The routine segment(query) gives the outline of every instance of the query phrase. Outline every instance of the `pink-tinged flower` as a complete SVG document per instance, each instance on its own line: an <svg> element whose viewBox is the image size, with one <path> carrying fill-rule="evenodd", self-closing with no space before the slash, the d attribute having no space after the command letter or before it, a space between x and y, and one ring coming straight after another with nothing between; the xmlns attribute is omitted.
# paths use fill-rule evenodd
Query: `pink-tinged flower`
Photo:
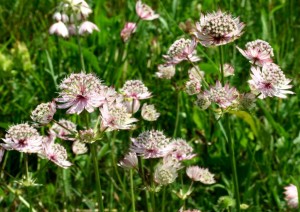
<svg viewBox="0 0 300 212"><path fill-rule="evenodd" d="M64 23L68 23L69 22L69 18L66 14L58 12L56 12L54 13L52 18L56 21L58 22L61 21Z"/></svg>
<svg viewBox="0 0 300 212"><path fill-rule="evenodd" d="M202 85L202 81L204 77L204 72L199 70L198 66L197 69L193 67L189 71L189 81L186 82L185 87L185 91L186 91L188 95L192 95L200 93Z"/></svg>
<svg viewBox="0 0 300 212"><path fill-rule="evenodd" d="M291 184L288 186L284 187L285 191L284 193L285 195L285 200L286 200L289 207L294 208L298 208L298 196L297 187L295 185Z"/></svg>
<svg viewBox="0 0 300 212"><path fill-rule="evenodd" d="M1 145L0 147L0 164L2 162L5 151L5 150Z"/></svg>
<svg viewBox="0 0 300 212"><path fill-rule="evenodd" d="M128 152L130 153L127 153L123 159L118 163L118 167L119 166L125 169L138 169L138 159L136 153L132 152Z"/></svg>
<svg viewBox="0 0 300 212"><path fill-rule="evenodd" d="M132 22L128 22L126 23L125 24L125 25L120 34L121 37L124 42L126 42L130 37L136 30L136 23Z"/></svg>
<svg viewBox="0 0 300 212"><path fill-rule="evenodd" d="M210 173L208 169L204 168L200 168L199 166L191 166L186 169L186 173L191 180L195 181L199 181L203 183L204 184L212 184L216 182L214 178L214 174Z"/></svg>
<svg viewBox="0 0 300 212"><path fill-rule="evenodd" d="M245 57L254 65L263 66L264 64L271 63L273 62L271 58L272 57L274 56L273 49L268 42L261 40L258 40L260 39L254 41L246 43L246 49L244 50L238 47L236 47L244 57Z"/></svg>
<svg viewBox="0 0 300 212"><path fill-rule="evenodd" d="M63 168L67 168L71 166L72 164L68 161L67 160L67 154L66 150L62 145L54 143L55 137L56 136L50 133L50 135L49 136L44 138L43 143L43 148L39 155L41 157L47 159L51 161L57 165Z"/></svg>
<svg viewBox="0 0 300 212"><path fill-rule="evenodd" d="M156 167L154 171L154 181L160 185L167 185L173 183L178 176L177 170L179 170L172 164L174 163L159 163Z"/></svg>
<svg viewBox="0 0 300 212"><path fill-rule="evenodd" d="M142 109L141 114L143 119L149 121L156 121L160 115L161 114L157 112L154 105L147 105L145 102L142 107Z"/></svg>
<svg viewBox="0 0 300 212"><path fill-rule="evenodd" d="M275 96L281 98L287 98L286 94L293 94L293 92L288 90L289 89L293 86L288 84L292 81L291 80L286 78L280 67L275 64L271 63L269 64L265 64L262 68L260 67L251 67L251 73L252 71L251 77L252 79L248 81L248 82L253 93L258 94L260 93L259 98L263 99L267 97L271 97Z"/></svg>
<svg viewBox="0 0 300 212"><path fill-rule="evenodd" d="M99 31L99 28L93 23L89 21L85 21L81 23L79 27L78 32L81 35L88 34L92 34L93 31Z"/></svg>
<svg viewBox="0 0 300 212"><path fill-rule="evenodd" d="M79 133L79 138L80 142L87 143L93 143L95 140L95 134L93 129L90 129L86 130L80 130Z"/></svg>
<svg viewBox="0 0 300 212"><path fill-rule="evenodd" d="M152 9L152 8L147 5L142 3L141 0L138 0L136 4L136 12L139 17L144 20L151 20L159 18L159 15L155 13Z"/></svg>
<svg viewBox="0 0 300 212"><path fill-rule="evenodd" d="M197 155L195 154L193 154L193 148L183 139L175 139L169 144L170 146L170 152L167 154L169 155L173 158L178 161L187 160L191 159Z"/></svg>
<svg viewBox="0 0 300 212"><path fill-rule="evenodd" d="M155 74L158 78L167 79L171 79L175 74L175 67L174 65L166 64L162 64L158 65L158 72L155 73Z"/></svg>
<svg viewBox="0 0 300 212"><path fill-rule="evenodd" d="M70 5L71 10L76 13L79 13L85 20L92 12L92 11L88 4L87 5L86 1L82 0L66 0L66 5L64 6L69 7Z"/></svg>
<svg viewBox="0 0 300 212"><path fill-rule="evenodd" d="M192 62L196 62L200 60L200 59L196 54L196 50L197 43L195 39L189 40L191 39L186 39L182 38L180 39L175 41L170 47L167 53L167 55L163 55L163 57L167 60L167 64L172 64L174 65L179 63L183 61L183 60L187 60Z"/></svg>
<svg viewBox="0 0 300 212"><path fill-rule="evenodd" d="M195 104L199 107L201 108L199 109L206 110L211 104L211 102L207 96L203 94L199 93L197 96L197 101L196 99Z"/></svg>
<svg viewBox="0 0 300 212"><path fill-rule="evenodd" d="M224 63L223 69L224 73L224 77L233 76L234 74L234 70L233 66L229 65L231 64L226 63L225 65ZM221 73L221 69L220 67L220 71Z"/></svg>
<svg viewBox="0 0 300 212"><path fill-rule="evenodd" d="M29 153L38 153L42 148L42 143L43 137L39 135L39 134L35 128L26 123L22 124L15 125L10 127L5 136L5 139L2 139L5 143L0 144L4 149L9 150L16 150L20 152Z"/></svg>
<svg viewBox="0 0 300 212"><path fill-rule="evenodd" d="M170 139L166 137L163 133L163 132L155 130L150 130L152 131L146 131L142 133L136 138L131 138L132 144L130 148L132 152L135 152L138 156L142 156L146 159L151 158L157 158L164 157L168 153L170 149L169 145L170 141Z"/></svg>
<svg viewBox="0 0 300 212"><path fill-rule="evenodd" d="M66 140L75 140L74 136L77 131L76 130L76 125L72 122L64 119L60 119L58 123L54 123L50 129L51 134L52 134L56 136L61 139Z"/></svg>
<svg viewBox="0 0 300 212"><path fill-rule="evenodd" d="M85 108L89 113L93 112L95 107L99 107L104 99L104 97L99 94L101 89L101 83L99 79L92 74L79 73L77 74L72 74L68 77L63 80L59 86L61 90L59 94L59 98L56 98L55 101L63 104L56 106L61 109L69 108L66 113L72 114L77 113L75 114L80 114Z"/></svg>
<svg viewBox="0 0 300 212"><path fill-rule="evenodd" d="M72 36L77 34L77 32L76 25L74 24L70 24L67 26L69 33L69 35Z"/></svg>
<svg viewBox="0 0 300 212"><path fill-rule="evenodd" d="M127 108L124 105L120 104L116 104L114 105L109 106L107 105L103 105L103 106L100 110L102 118L101 126L101 130L104 131L110 131L124 129L122 130L130 129L134 126L133 123L138 121L137 119L133 118L132 119L132 114L127 112Z"/></svg>
<svg viewBox="0 0 300 212"><path fill-rule="evenodd" d="M31 119L36 122L43 125L47 124L52 121L54 115L56 111L56 105L54 101L51 102L39 104L32 112L31 115Z"/></svg>
<svg viewBox="0 0 300 212"><path fill-rule="evenodd" d="M83 142L76 140L78 141L74 141L72 145L72 149L73 153L77 155L81 154L85 154L88 150L88 149L85 143L81 143Z"/></svg>
<svg viewBox="0 0 300 212"><path fill-rule="evenodd" d="M65 38L69 36L69 32L66 26L62 21L59 21L55 23L50 27L49 32L51 34L55 34L59 36L61 36Z"/></svg>
<svg viewBox="0 0 300 212"><path fill-rule="evenodd" d="M231 42L238 38L242 35L242 31L245 25L239 21L239 18L235 18L230 14L224 13L219 10L217 12L209 13L205 15L201 13L200 22L196 22L196 28L193 33L201 44L206 47L223 45Z"/></svg>
<svg viewBox="0 0 300 212"><path fill-rule="evenodd" d="M210 89L205 91L204 94L211 102L214 102L223 108L226 108L232 105L237 98L238 96L238 90L237 92L236 88L231 88L230 89L229 84L225 84L224 88L220 82L221 81L217 81L215 86L210 88Z"/></svg>
<svg viewBox="0 0 300 212"><path fill-rule="evenodd" d="M122 93L128 98L132 98L137 100L146 99L150 98L151 97L151 93L149 92L147 87L144 85L142 81L138 80L130 80L126 81L121 90Z"/></svg>

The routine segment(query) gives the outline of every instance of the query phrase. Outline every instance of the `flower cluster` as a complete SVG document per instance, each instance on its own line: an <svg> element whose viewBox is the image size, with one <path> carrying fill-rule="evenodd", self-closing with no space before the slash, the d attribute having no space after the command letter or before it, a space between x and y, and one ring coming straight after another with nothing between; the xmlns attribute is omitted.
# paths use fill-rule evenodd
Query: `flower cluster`
<svg viewBox="0 0 300 212"><path fill-rule="evenodd" d="M99 31L99 28L95 24L91 22L86 20L92 11L88 4L83 0L68 0L63 2L58 6L59 10L53 14L53 18L56 22L50 27L49 32L51 34L55 34L65 38L77 34L81 35L90 34L94 31Z"/></svg>
<svg viewBox="0 0 300 212"><path fill-rule="evenodd" d="M204 184L214 184L216 182L214 178L214 175L210 173L208 169L202 168L201 168L198 166L191 166L186 169L186 173L189 178L194 181L199 181Z"/></svg>
<svg viewBox="0 0 300 212"><path fill-rule="evenodd" d="M287 186L283 189L285 189L284 195L285 193L285 199L289 207L294 208L298 208L298 194L297 187L295 185L291 184L292 185Z"/></svg>

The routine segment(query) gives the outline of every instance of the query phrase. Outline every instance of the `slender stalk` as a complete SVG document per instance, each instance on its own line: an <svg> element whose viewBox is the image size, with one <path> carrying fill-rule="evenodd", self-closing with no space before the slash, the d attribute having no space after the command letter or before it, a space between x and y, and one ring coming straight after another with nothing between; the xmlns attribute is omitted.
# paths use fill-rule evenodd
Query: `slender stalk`
<svg viewBox="0 0 300 212"><path fill-rule="evenodd" d="M131 195L132 207L132 211L135 212L135 196L134 192L133 177L133 169L130 169L130 183Z"/></svg>
<svg viewBox="0 0 300 212"><path fill-rule="evenodd" d="M221 81L223 87L225 83L224 80L224 70L223 57L224 59L223 54L223 46L220 46L219 49L219 57L220 61L221 75Z"/></svg>
<svg viewBox="0 0 300 212"><path fill-rule="evenodd" d="M29 176L28 161L28 155L25 153L23 153L24 158L25 162L26 177L26 181L29 181Z"/></svg>
<svg viewBox="0 0 300 212"><path fill-rule="evenodd" d="M83 72L86 73L85 65L84 61L82 48L80 40L79 29L79 24L77 19L75 18L74 18L76 29L76 38L79 51L81 66ZM75 16L76 18L76 15Z"/></svg>
<svg viewBox="0 0 300 212"><path fill-rule="evenodd" d="M164 186L163 188L163 192L162 196L163 194L162 201L162 210L160 211L165 212L165 204L166 190L166 186Z"/></svg>
<svg viewBox="0 0 300 212"><path fill-rule="evenodd" d="M225 123L225 129L223 133L224 133L225 138L227 141L229 145L229 153L232 171L233 176L234 190L236 202L236 208L238 212L240 211L240 199L239 192L238 179L236 167L236 162L234 150L234 144L231 135L229 115L227 114L224 115ZM223 87L225 83L224 76L224 70L223 63L224 57L223 52L223 48L221 45L219 48L219 54L221 73L221 82Z"/></svg>
<svg viewBox="0 0 300 212"><path fill-rule="evenodd" d="M204 84L205 88L208 88L209 86L205 79L204 78L201 74L200 72L196 71L198 75ZM197 71L198 69L198 67L188 58L187 57L188 60Z"/></svg>
<svg viewBox="0 0 300 212"><path fill-rule="evenodd" d="M100 178L98 165L97 154L96 150L97 144L96 142L95 142L90 145L91 149L92 155L94 166L96 182L97 193L98 209L100 212L104 212L104 209L102 197L102 192Z"/></svg>
<svg viewBox="0 0 300 212"><path fill-rule="evenodd" d="M151 188L151 195L150 193L151 200L152 212L155 212L156 211L155 198L154 183L154 179L153 175L154 171L154 165L153 160L150 160L150 174L151 186L152 190Z"/></svg>
<svg viewBox="0 0 300 212"><path fill-rule="evenodd" d="M150 210L148 199L148 192L146 187L148 187L148 185L146 181L145 176L143 165L143 162L141 157L138 157L139 173L142 179L143 185L145 187L144 190L143 195L144 193L144 200L146 201L147 211L149 212Z"/></svg>

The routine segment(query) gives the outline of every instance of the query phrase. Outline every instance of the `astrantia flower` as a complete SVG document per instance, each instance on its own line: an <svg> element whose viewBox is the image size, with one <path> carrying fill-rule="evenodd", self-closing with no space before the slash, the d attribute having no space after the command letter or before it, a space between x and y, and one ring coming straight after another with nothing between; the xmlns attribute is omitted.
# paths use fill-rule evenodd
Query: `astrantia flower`
<svg viewBox="0 0 300 212"><path fill-rule="evenodd" d="M253 93L244 93L246 94L242 94L239 96L238 105L239 103L239 108L242 110L248 110L252 109L255 105L256 97Z"/></svg>
<svg viewBox="0 0 300 212"><path fill-rule="evenodd" d="M201 13L200 22L196 22L196 28L193 34L195 35L198 40L202 45L207 47L212 46L217 46L226 44L233 41L241 36L243 32L242 31L245 25L239 21L239 18L235 18L230 14L224 13L220 11L209 13L205 15Z"/></svg>
<svg viewBox="0 0 300 212"><path fill-rule="evenodd" d="M157 112L154 105L148 105L145 103L142 108L141 114L143 119L149 121L156 121L160 115L161 114Z"/></svg>
<svg viewBox="0 0 300 212"><path fill-rule="evenodd" d="M175 41L170 47L167 53L167 55L163 55L163 57L167 60L167 64L177 64L184 60L188 60L192 62L195 62L200 60L200 58L196 55L196 51L195 49L197 45L197 43L194 38L193 40L187 39L182 38L180 39Z"/></svg>
<svg viewBox="0 0 300 212"><path fill-rule="evenodd" d="M195 104L199 107L201 108L199 109L206 110L211 104L211 102L208 97L200 93L200 94L197 95L197 101L196 99Z"/></svg>
<svg viewBox="0 0 300 212"><path fill-rule="evenodd" d="M224 63L223 69L224 73L224 77L226 77L234 75L234 70L233 66L229 65L231 64L226 63L225 65ZM220 70L221 72L221 67Z"/></svg>
<svg viewBox="0 0 300 212"><path fill-rule="evenodd" d="M185 91L186 91L188 95L192 95L200 93L202 85L202 81L204 76L204 72L199 70L199 68L197 68L197 69L193 67L193 68L189 70L189 81L186 82L185 87Z"/></svg>
<svg viewBox="0 0 300 212"><path fill-rule="evenodd" d="M52 121L54 115L56 111L56 105L54 101L51 102L39 104L32 112L31 115L32 120L38 123L43 124L47 124L51 121Z"/></svg>
<svg viewBox="0 0 300 212"><path fill-rule="evenodd" d="M65 38L69 36L69 32L66 26L62 21L59 21L55 23L50 27L49 32L51 34L55 34L59 36L61 36Z"/></svg>
<svg viewBox="0 0 300 212"><path fill-rule="evenodd" d="M119 166L125 169L138 169L138 159L136 153L132 152L128 152L130 153L127 153L123 159L118 163Z"/></svg>
<svg viewBox="0 0 300 212"><path fill-rule="evenodd" d="M86 130L80 130L79 133L79 138L80 142L89 143L93 143L95 140L95 134L93 129L90 129Z"/></svg>
<svg viewBox="0 0 300 212"><path fill-rule="evenodd" d="M128 22L126 23L125 24L125 25L120 34L121 37L124 42L126 42L130 37L136 30L136 23L132 22Z"/></svg>
<svg viewBox="0 0 300 212"><path fill-rule="evenodd" d="M138 155L143 157L147 159L150 158L155 158L164 157L169 151L169 147L170 139L166 137L163 133L163 132L155 130L150 130L152 131L146 131L142 133L136 138L131 138L132 144L130 148L132 152L134 152Z"/></svg>
<svg viewBox="0 0 300 212"><path fill-rule="evenodd" d="M177 172L177 168L174 168L176 167L171 164L173 163L159 163L156 167L154 173L154 181L160 185L166 185L170 184L174 182L178 175Z"/></svg>
<svg viewBox="0 0 300 212"><path fill-rule="evenodd" d="M132 114L127 112L127 108L124 105L120 104L116 104L114 105L109 106L107 105L103 105L103 106L100 110L102 118L101 129L101 130L108 131L124 129L124 130L129 129L130 129L134 126L133 123L137 121L139 121L138 120L132 117Z"/></svg>
<svg viewBox="0 0 300 212"><path fill-rule="evenodd" d="M59 12L55 12L52 17L54 20L58 22L61 21L64 23L67 23L69 21L69 17L65 14L63 12L63 14Z"/></svg>
<svg viewBox="0 0 300 212"><path fill-rule="evenodd" d="M85 143L81 143L83 142L76 140L78 141L74 141L72 145L72 149L73 153L77 155L81 154L85 154L88 150L88 149Z"/></svg>
<svg viewBox="0 0 300 212"><path fill-rule="evenodd" d="M49 136L44 138L43 145L43 149L40 153L39 156L43 158L45 158L53 162L57 165L63 168L67 168L71 166L72 164L68 161L67 160L67 154L66 150L62 145L54 143L55 137L55 135L51 134Z"/></svg>
<svg viewBox="0 0 300 212"><path fill-rule="evenodd" d="M174 139L170 144L170 152L167 154L169 155L176 159L176 160L180 161L184 160L188 160L196 156L196 154L193 154L193 148L183 139Z"/></svg>
<svg viewBox="0 0 300 212"><path fill-rule="evenodd" d="M141 0L138 0L136 4L136 12L139 17L144 20L151 20L159 18L159 15L154 12L148 5L142 3Z"/></svg>
<svg viewBox="0 0 300 212"><path fill-rule="evenodd" d="M77 74L72 74L68 77L63 80L59 86L60 90L59 97L54 100L63 104L56 106L61 109L68 108L67 113L72 114L76 113L79 114L85 109L90 113L93 112L95 107L99 107L101 103L105 98L99 94L100 90L101 83L99 79L92 74L79 73Z"/></svg>
<svg viewBox="0 0 300 212"><path fill-rule="evenodd" d="M262 66L265 64L269 63L273 63L272 62L271 56L272 58L274 56L273 49L268 42L261 40L258 40L260 39L254 41L246 43L246 49L244 50L238 47L237 48L243 56L247 58L251 63L255 65Z"/></svg>
<svg viewBox="0 0 300 212"><path fill-rule="evenodd" d="M251 67L251 73L252 71L251 78L253 78L247 82L250 84L251 91L258 94L260 93L259 98L263 99L267 97L271 97L275 96L281 98L287 98L286 94L293 94L293 92L288 90L289 89L293 86L288 84L292 81L291 80L286 78L280 67L275 64L271 63L269 64L265 64L262 68L258 67Z"/></svg>
<svg viewBox="0 0 300 212"><path fill-rule="evenodd" d="M158 72L155 73L155 75L159 78L167 79L171 79L175 74L175 66L173 65L165 64L162 64L158 65Z"/></svg>
<svg viewBox="0 0 300 212"><path fill-rule="evenodd" d="M191 166L186 169L186 172L189 178L194 181L199 181L203 183L204 184L211 184L215 183L214 175L210 173L208 169L202 168L201 168L198 166Z"/></svg>
<svg viewBox="0 0 300 212"><path fill-rule="evenodd" d="M4 139L2 139L5 143L0 144L4 149L9 150L16 150L20 152L31 153L38 153L42 148L42 143L43 137L39 135L39 134L35 128L26 123L22 124L15 125L10 127L6 134Z"/></svg>
<svg viewBox="0 0 300 212"><path fill-rule="evenodd" d="M93 31L99 31L99 28L93 23L89 21L85 21L81 23L79 27L78 32L81 35L88 34L92 34Z"/></svg>
<svg viewBox="0 0 300 212"><path fill-rule="evenodd" d="M208 90L204 92L204 94L210 101L215 103L219 105L220 107L225 108L226 108L232 105L234 100L236 100L238 96L238 92L237 92L236 88L231 88L230 89L229 84L225 84L224 88L218 80L216 84L216 85Z"/></svg>
<svg viewBox="0 0 300 212"><path fill-rule="evenodd" d="M151 93L149 92L147 87L144 85L142 81L138 80L130 80L126 81L121 90L121 91L127 98L131 98L139 100L142 99L147 99L151 97Z"/></svg>
<svg viewBox="0 0 300 212"><path fill-rule="evenodd" d="M74 135L72 138L72 135L76 133L76 125L72 122L64 119L60 119L58 123L54 123L50 129L50 132L59 138L65 140L75 140Z"/></svg>
<svg viewBox="0 0 300 212"><path fill-rule="evenodd" d="M71 10L76 13L79 13L83 18L87 18L92 12L91 8L89 6L86 2L87 1L81 0L66 0L67 4L66 3L66 7L70 6Z"/></svg>
<svg viewBox="0 0 300 212"><path fill-rule="evenodd" d="M285 195L285 200L286 200L289 207L294 208L298 208L298 196L297 187L295 185L291 184L288 186L284 187L285 191L284 193Z"/></svg>

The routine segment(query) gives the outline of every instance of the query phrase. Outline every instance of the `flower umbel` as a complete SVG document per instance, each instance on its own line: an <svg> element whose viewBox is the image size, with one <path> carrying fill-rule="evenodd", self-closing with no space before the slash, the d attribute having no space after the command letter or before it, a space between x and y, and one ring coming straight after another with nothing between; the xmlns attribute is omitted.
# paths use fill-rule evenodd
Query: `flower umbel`
<svg viewBox="0 0 300 212"><path fill-rule="evenodd" d="M159 15L155 13L152 9L152 8L147 5L142 3L141 0L138 0L136 4L136 12L139 17L144 20L151 20L159 18Z"/></svg>
<svg viewBox="0 0 300 212"><path fill-rule="evenodd" d="M95 107L99 107L101 103L104 99L104 97L100 95L101 83L99 79L92 74L79 73L77 74L72 74L68 77L63 80L59 86L61 90L59 94L60 97L54 100L58 102L63 104L56 106L61 109L68 108L67 113L72 114L76 113L79 114L85 109L90 113L93 112Z"/></svg>
<svg viewBox="0 0 300 212"><path fill-rule="evenodd" d="M126 23L125 24L125 25L120 34L121 37L124 42L128 41L131 36L136 30L136 23L132 22L128 22Z"/></svg>
<svg viewBox="0 0 300 212"><path fill-rule="evenodd" d="M196 23L196 28L193 33L197 39L202 45L207 47L223 45L233 41L241 36L243 32L242 31L245 25L239 21L239 18L235 18L230 14L224 13L219 10L217 12L209 13L205 15L201 13L200 21Z"/></svg>
<svg viewBox="0 0 300 212"><path fill-rule="evenodd" d="M199 181L203 183L204 184L211 184L215 183L214 175L210 173L208 169L202 168L201 168L198 166L191 166L186 169L186 174L187 172L188 177L194 181Z"/></svg>
<svg viewBox="0 0 300 212"><path fill-rule="evenodd" d="M118 163L119 166L125 169L138 169L138 159L136 153L132 152L128 152L130 153L127 153L123 159Z"/></svg>
<svg viewBox="0 0 300 212"><path fill-rule="evenodd" d="M252 79L248 81L248 82L253 93L258 94L260 93L259 98L263 99L267 97L271 97L275 96L281 98L287 98L286 94L293 94L293 92L288 90L289 89L293 86L288 84L292 81L291 80L286 78L280 67L275 64L271 63L269 64L265 64L262 68L258 67L251 67L251 73L252 71L251 77Z"/></svg>
<svg viewBox="0 0 300 212"><path fill-rule="evenodd" d="M154 105L148 105L145 103L142 107L142 109L141 114L143 119L149 121L156 121L160 115L161 114L157 112Z"/></svg>
<svg viewBox="0 0 300 212"><path fill-rule="evenodd" d="M159 78L167 79L171 79L175 74L175 66L173 65L164 64L160 64L159 66L158 64L158 72L155 73L155 75Z"/></svg>
<svg viewBox="0 0 300 212"><path fill-rule="evenodd" d="M295 185L291 184L288 186L284 187L285 191L284 193L285 195L285 200L286 200L289 207L294 208L298 208L298 194L297 187Z"/></svg>
<svg viewBox="0 0 300 212"><path fill-rule="evenodd" d="M32 120L36 122L44 125L50 123L48 122L52 121L54 115L56 111L56 105L54 101L51 102L46 103L42 103L40 104L32 111L31 116Z"/></svg>
<svg viewBox="0 0 300 212"><path fill-rule="evenodd" d="M15 125L10 127L6 134L4 139L2 139L5 143L0 144L4 149L9 150L16 150L20 152L31 153L38 153L42 148L42 141L43 137L39 135L39 134L35 128L26 123L22 124Z"/></svg>

